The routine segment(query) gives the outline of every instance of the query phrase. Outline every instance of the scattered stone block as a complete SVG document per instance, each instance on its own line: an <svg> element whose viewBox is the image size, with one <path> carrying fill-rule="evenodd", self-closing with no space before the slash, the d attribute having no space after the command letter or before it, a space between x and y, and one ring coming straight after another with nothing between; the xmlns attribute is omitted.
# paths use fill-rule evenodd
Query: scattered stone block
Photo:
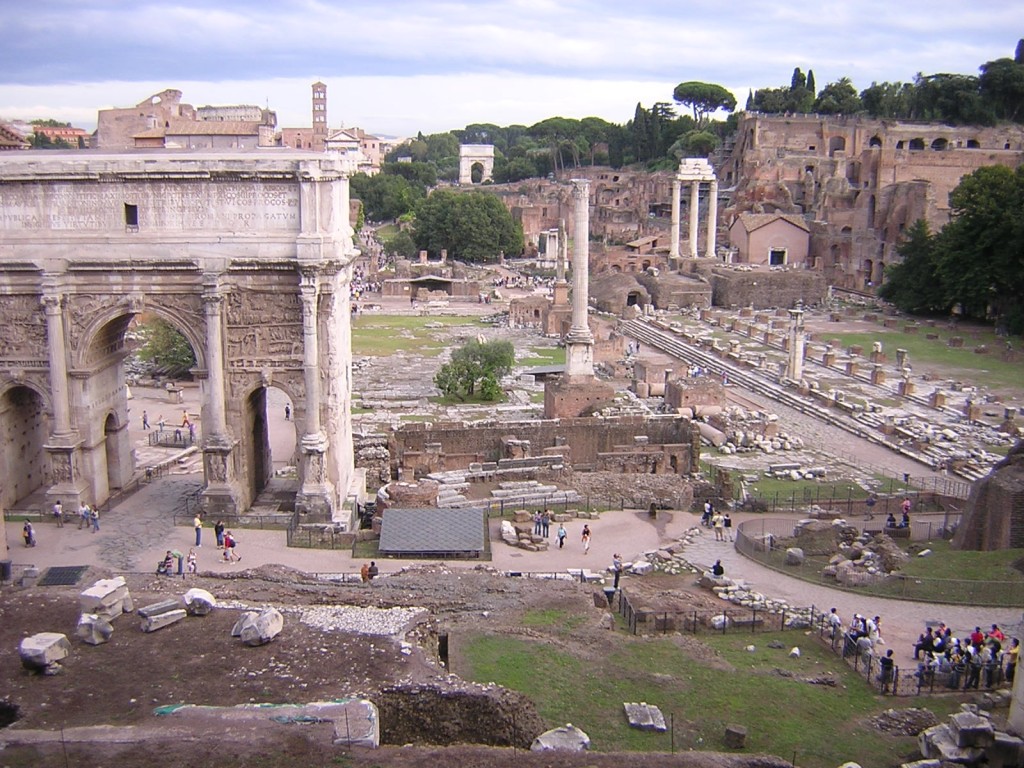
<svg viewBox="0 0 1024 768"><path fill-rule="evenodd" d="M137 613L144 618L149 618L161 614L184 608L181 601L177 599L168 599L140 608Z"/></svg>
<svg viewBox="0 0 1024 768"><path fill-rule="evenodd" d="M642 730L651 730L659 732L666 732L667 727L664 716L658 707L644 702L628 702L623 705L630 726Z"/></svg>
<svg viewBox="0 0 1024 768"><path fill-rule="evenodd" d="M251 612L244 615L238 636L246 644L253 647L263 645L272 641L283 630L283 615L276 608L266 608L253 616Z"/></svg>
<svg viewBox="0 0 1024 768"><path fill-rule="evenodd" d="M728 724L725 729L724 738L725 746L731 749L744 749L747 735L747 729L744 725Z"/></svg>
<svg viewBox="0 0 1024 768"><path fill-rule="evenodd" d="M97 614L86 613L81 615L76 628L76 636L85 643L92 645L104 644L109 641L113 631L113 627L108 620Z"/></svg>
<svg viewBox="0 0 1024 768"><path fill-rule="evenodd" d="M180 621L185 618L187 614L185 609L181 608L143 617L140 626L141 630L147 633L155 631Z"/></svg>
<svg viewBox="0 0 1024 768"><path fill-rule="evenodd" d="M82 613L98 615L103 618L110 620L124 613L131 613L134 607L125 578L120 576L110 579L101 579L79 594L79 605Z"/></svg>
<svg viewBox="0 0 1024 768"><path fill-rule="evenodd" d="M43 632L24 638L19 646L19 654L23 667L37 672L52 673L55 667L70 654L71 646L67 636L61 633Z"/></svg>
<svg viewBox="0 0 1024 768"><path fill-rule="evenodd" d="M184 596L184 600L188 614L195 616L204 616L210 613L216 606L216 599L208 590L194 588L187 591Z"/></svg>
<svg viewBox="0 0 1024 768"><path fill-rule="evenodd" d="M960 712L950 716L949 725L952 735L958 747L976 747L985 748L994 744L994 729L991 721L971 712Z"/></svg>
<svg viewBox="0 0 1024 768"><path fill-rule="evenodd" d="M805 556L803 549L796 547L791 547L786 550L784 564L788 566L802 566L804 562Z"/></svg>
<svg viewBox="0 0 1024 768"><path fill-rule="evenodd" d="M589 736L584 732L570 723L565 726L549 730L536 737L531 745L531 751L538 752L552 751L575 752L580 752L588 750L590 746Z"/></svg>
<svg viewBox="0 0 1024 768"><path fill-rule="evenodd" d="M344 702L339 705L328 705L343 710L338 712L330 711L329 715L334 723L334 745L352 746L375 749L380 746L380 735L379 726L380 718L378 709L371 701L364 699L357 700L353 699Z"/></svg>
<svg viewBox="0 0 1024 768"><path fill-rule="evenodd" d="M240 637L241 635L242 628L254 620L259 614L255 611L245 611L234 625L231 631L231 637Z"/></svg>

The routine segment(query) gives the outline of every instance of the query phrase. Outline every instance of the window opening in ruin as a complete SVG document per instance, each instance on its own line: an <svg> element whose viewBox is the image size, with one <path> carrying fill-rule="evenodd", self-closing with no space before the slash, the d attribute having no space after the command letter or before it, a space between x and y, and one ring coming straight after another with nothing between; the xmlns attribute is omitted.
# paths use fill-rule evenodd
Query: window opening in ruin
<svg viewBox="0 0 1024 768"><path fill-rule="evenodd" d="M872 195L869 200L867 213L868 219L868 227L875 227L875 217L876 199L874 195Z"/></svg>
<svg viewBox="0 0 1024 768"><path fill-rule="evenodd" d="M943 151L947 149L949 143L947 139L941 137L934 140L931 145L931 149L937 151Z"/></svg>
<svg viewBox="0 0 1024 768"><path fill-rule="evenodd" d="M809 145L808 150L809 151L816 151L816 145Z"/></svg>
<svg viewBox="0 0 1024 768"><path fill-rule="evenodd" d="M138 206L133 204L126 204L124 206L124 213L126 229L133 232L137 232L139 227Z"/></svg>
<svg viewBox="0 0 1024 768"><path fill-rule="evenodd" d="M839 137L832 137L829 141L829 155L834 156L836 152L845 151L846 147L846 138L841 136Z"/></svg>
<svg viewBox="0 0 1024 768"><path fill-rule="evenodd" d="M973 139L968 139L965 146L969 149L976 149L980 148L980 144L977 140Z"/></svg>
<svg viewBox="0 0 1024 768"><path fill-rule="evenodd" d="M917 150L924 150L925 146L924 138L915 138L910 141L909 148L911 151Z"/></svg>
<svg viewBox="0 0 1024 768"><path fill-rule="evenodd" d="M781 266L786 263L787 249L783 248L773 248L769 250L769 266Z"/></svg>
<svg viewBox="0 0 1024 768"><path fill-rule="evenodd" d="M636 292L630 292L627 296L626 302L626 306L636 306L641 304L639 294Z"/></svg>
<svg viewBox="0 0 1024 768"><path fill-rule="evenodd" d="M813 174L814 170L814 166L810 165L809 165L805 167L805 173L808 174Z"/></svg>
<svg viewBox="0 0 1024 768"><path fill-rule="evenodd" d="M882 142L881 138L877 136L873 136L869 142L869 147L874 148L878 148L882 147Z"/></svg>
<svg viewBox="0 0 1024 768"><path fill-rule="evenodd" d="M619 176L613 176L612 181L614 182L618 182L619 180Z"/></svg>
<svg viewBox="0 0 1024 768"><path fill-rule="evenodd" d="M904 149L904 142L903 140L899 140L896 145L896 150L900 150Z"/></svg>
<svg viewBox="0 0 1024 768"><path fill-rule="evenodd" d="M1004 144L1004 148L1005 150L1009 150L1011 148L1009 142L1007 142Z"/></svg>

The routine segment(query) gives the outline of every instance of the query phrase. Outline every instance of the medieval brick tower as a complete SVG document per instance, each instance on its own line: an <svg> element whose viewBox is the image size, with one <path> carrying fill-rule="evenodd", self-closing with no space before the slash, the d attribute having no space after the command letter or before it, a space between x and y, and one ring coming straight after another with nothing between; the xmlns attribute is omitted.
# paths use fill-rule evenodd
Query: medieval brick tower
<svg viewBox="0 0 1024 768"><path fill-rule="evenodd" d="M328 131L327 124L327 89L324 83L318 81L312 85L312 117L313 149L317 151L324 151Z"/></svg>

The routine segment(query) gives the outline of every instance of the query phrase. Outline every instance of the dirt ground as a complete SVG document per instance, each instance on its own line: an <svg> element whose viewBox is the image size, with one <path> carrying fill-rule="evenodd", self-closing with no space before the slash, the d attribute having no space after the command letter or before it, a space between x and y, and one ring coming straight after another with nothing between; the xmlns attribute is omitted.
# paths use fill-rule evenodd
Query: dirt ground
<svg viewBox="0 0 1024 768"><path fill-rule="evenodd" d="M723 766L782 766L784 761L746 756L628 755L533 755L523 751L534 734L524 734L515 748L477 745L431 746L427 734L445 732L438 721L451 719L443 704L425 705L425 690L460 691L479 698L484 687L465 684L438 662L438 632L450 637L450 669L462 666L458 638L480 631L533 636L544 631L521 624L526 609L558 609L587 618L572 636L557 635L573 654L598 659L612 648L616 635L599 627L604 611L594 606L594 587L567 581L516 580L497 576L486 570L452 570L436 565L388 577L371 585L318 583L300 572L274 565L225 575L201 574L183 585L178 579L144 575L129 576L129 586L136 608L183 594L187 587L200 586L216 595L220 607L205 617L191 617L151 634L142 633L132 615L117 617L110 643L91 647L74 638L79 592L96 579L111 575L94 568L74 587L38 587L0 592L0 717L17 718L0 736L0 764L7 766L84 765L135 767L218 766L339 765L392 767L465 764L485 768L504 766ZM361 750L333 745L331 725L230 724L214 715L186 729L153 712L159 706L188 703L228 707L256 703L306 703L345 697L367 697L381 708L381 749ZM326 630L298 621L296 608L335 605L426 608L398 637ZM465 733L500 731L500 720L513 713L524 729L543 727L531 703L515 692L489 690L463 714ZM46 676L23 669L16 650L22 638L40 631L61 631L71 638L72 652L57 675ZM285 629L272 643L252 649L229 634L243 607L274 605L285 614ZM671 590L678 600L699 609L713 600L681 586ZM408 711L387 703L397 689L418 706L414 723ZM690 653L712 662L701 643L681 638Z"/></svg>

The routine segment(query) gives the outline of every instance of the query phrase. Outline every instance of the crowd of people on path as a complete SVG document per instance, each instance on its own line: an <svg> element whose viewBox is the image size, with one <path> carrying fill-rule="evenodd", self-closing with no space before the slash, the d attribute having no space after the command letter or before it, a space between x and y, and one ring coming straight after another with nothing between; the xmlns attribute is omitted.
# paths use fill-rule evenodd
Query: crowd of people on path
<svg viewBox="0 0 1024 768"><path fill-rule="evenodd" d="M951 689L977 689L983 684L987 689L1004 681L1013 682L1019 653L1020 638L1008 638L996 623L986 632L977 626L966 636L959 637L944 623L940 622L937 627L927 626L913 647L913 659L918 662L917 674L923 679L937 681Z"/></svg>

